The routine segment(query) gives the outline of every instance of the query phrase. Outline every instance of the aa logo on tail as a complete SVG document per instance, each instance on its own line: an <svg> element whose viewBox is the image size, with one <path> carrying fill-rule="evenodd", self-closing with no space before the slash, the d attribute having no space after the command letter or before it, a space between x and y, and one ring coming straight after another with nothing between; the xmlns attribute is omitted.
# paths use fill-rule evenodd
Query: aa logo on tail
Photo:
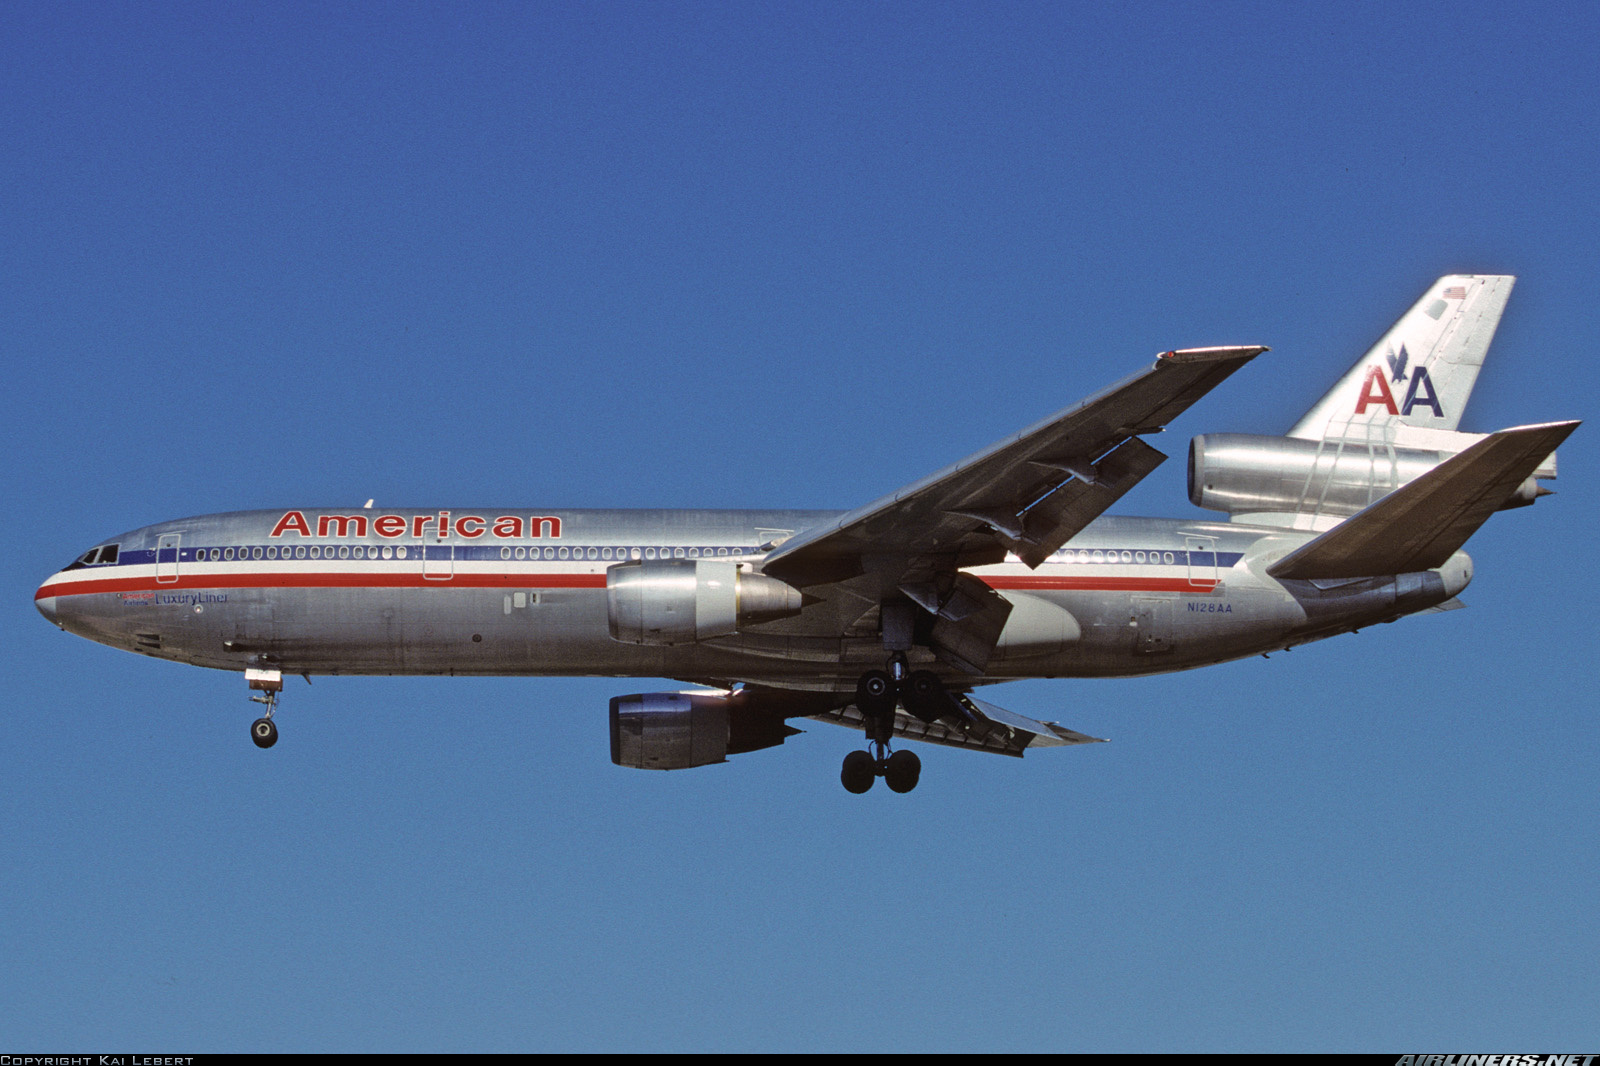
<svg viewBox="0 0 1600 1066"><path fill-rule="evenodd" d="M1409 416L1415 407L1424 406L1430 408L1434 417L1443 418L1444 414L1426 367L1419 365L1411 370L1403 404L1397 404L1390 382L1390 376L1396 385L1406 382L1409 357L1403 344L1398 353L1391 352L1386 356L1389 376L1380 365L1369 368L1355 407L1355 415L1364 414L1370 406L1381 406L1391 415Z"/></svg>

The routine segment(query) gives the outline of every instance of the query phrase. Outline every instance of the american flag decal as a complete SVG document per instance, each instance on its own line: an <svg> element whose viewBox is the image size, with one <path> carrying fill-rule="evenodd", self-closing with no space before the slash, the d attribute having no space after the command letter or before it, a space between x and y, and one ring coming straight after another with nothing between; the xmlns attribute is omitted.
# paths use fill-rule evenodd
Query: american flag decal
<svg viewBox="0 0 1600 1066"><path fill-rule="evenodd" d="M1465 299L1466 291L1464 286L1453 286L1445 289L1442 294L1443 298L1450 299Z"/></svg>

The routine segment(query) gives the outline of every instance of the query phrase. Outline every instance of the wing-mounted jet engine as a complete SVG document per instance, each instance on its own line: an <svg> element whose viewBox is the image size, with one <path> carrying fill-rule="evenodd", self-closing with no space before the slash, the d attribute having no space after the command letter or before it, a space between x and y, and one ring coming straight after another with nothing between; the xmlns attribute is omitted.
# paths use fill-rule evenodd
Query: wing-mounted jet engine
<svg viewBox="0 0 1600 1066"><path fill-rule="evenodd" d="M684 769L726 761L727 756L780 745L789 737L803 731L787 725L784 718L838 703L830 697L748 688L729 691L694 691L639 694L613 698L610 702L611 759L616 765L642 769Z"/></svg>
<svg viewBox="0 0 1600 1066"><path fill-rule="evenodd" d="M774 578L750 572L736 562L718 559L675 559L624 563L608 569L606 582L608 623L611 637L619 642L646 645L688 644L735 634L742 627L796 615L810 601L797 589Z"/></svg>

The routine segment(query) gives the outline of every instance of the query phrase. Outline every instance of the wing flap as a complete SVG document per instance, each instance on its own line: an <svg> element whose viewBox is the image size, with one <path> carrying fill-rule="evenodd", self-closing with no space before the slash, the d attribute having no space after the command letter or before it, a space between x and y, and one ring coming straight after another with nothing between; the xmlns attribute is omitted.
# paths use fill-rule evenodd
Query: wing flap
<svg viewBox="0 0 1600 1066"><path fill-rule="evenodd" d="M1442 567L1580 423L1572 421L1512 428L1492 434L1284 557L1267 569L1269 575L1282 579L1350 578L1416 572Z"/></svg>
<svg viewBox="0 0 1600 1066"><path fill-rule="evenodd" d="M897 709L893 730L895 736L909 740L1019 757L1030 748L1107 742L1102 738L1095 738L1052 723L1041 722L963 694L951 694L965 714L964 721L951 714L928 723ZM858 729L864 726L863 716L853 704L843 707L809 715L811 719Z"/></svg>

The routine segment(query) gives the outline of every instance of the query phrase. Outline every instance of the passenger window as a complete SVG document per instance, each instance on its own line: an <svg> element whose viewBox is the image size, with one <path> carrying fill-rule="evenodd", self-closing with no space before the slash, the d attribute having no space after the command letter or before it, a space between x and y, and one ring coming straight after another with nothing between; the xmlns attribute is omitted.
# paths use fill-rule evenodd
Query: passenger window
<svg viewBox="0 0 1600 1066"><path fill-rule="evenodd" d="M587 556L589 559L593 559L597 558L597 549L593 547L587 548Z"/></svg>
<svg viewBox="0 0 1600 1066"><path fill-rule="evenodd" d="M639 548L636 547L631 549L631 559L638 561L641 557L641 552Z"/></svg>
<svg viewBox="0 0 1600 1066"><path fill-rule="evenodd" d="M543 550L543 557L546 559L553 559L556 551L550 547L545 547Z"/></svg>
<svg viewBox="0 0 1600 1066"><path fill-rule="evenodd" d="M559 551L559 557L564 560L568 558L569 550L567 547L563 546Z"/></svg>
<svg viewBox="0 0 1600 1066"><path fill-rule="evenodd" d="M382 551L383 558L386 559L392 558L393 552L393 545L384 545Z"/></svg>
<svg viewBox="0 0 1600 1066"><path fill-rule="evenodd" d="M520 546L515 549L515 558L520 561L526 557L526 549Z"/></svg>
<svg viewBox="0 0 1600 1066"><path fill-rule="evenodd" d="M406 558L408 550L405 545L397 546L396 553L396 557L402 559Z"/></svg>
<svg viewBox="0 0 1600 1066"><path fill-rule="evenodd" d="M349 557L350 549L348 545L340 545L338 553L340 559L345 559Z"/></svg>
<svg viewBox="0 0 1600 1066"><path fill-rule="evenodd" d="M685 549L681 547L674 549L674 558L685 558Z"/></svg>
<svg viewBox="0 0 1600 1066"><path fill-rule="evenodd" d="M511 557L511 548L503 546L500 550L500 557L505 561Z"/></svg>
<svg viewBox="0 0 1600 1066"><path fill-rule="evenodd" d="M224 550L224 559L231 562L234 558L235 551L233 547L229 547Z"/></svg>
<svg viewBox="0 0 1600 1066"><path fill-rule="evenodd" d="M644 548L644 555L646 559L655 559L656 555L656 549L653 547Z"/></svg>
<svg viewBox="0 0 1600 1066"><path fill-rule="evenodd" d="M295 548L295 557L298 559L302 559L306 558L306 547L302 545Z"/></svg>
<svg viewBox="0 0 1600 1066"><path fill-rule="evenodd" d="M604 547L601 552L601 557L608 560L612 558L612 549L609 547Z"/></svg>
<svg viewBox="0 0 1600 1066"><path fill-rule="evenodd" d="M353 550L353 556L357 559L363 559L366 555L366 551L365 547L361 545L356 545Z"/></svg>
<svg viewBox="0 0 1600 1066"><path fill-rule="evenodd" d="M267 558L272 559L277 559L277 547L274 545L269 545L266 550Z"/></svg>

